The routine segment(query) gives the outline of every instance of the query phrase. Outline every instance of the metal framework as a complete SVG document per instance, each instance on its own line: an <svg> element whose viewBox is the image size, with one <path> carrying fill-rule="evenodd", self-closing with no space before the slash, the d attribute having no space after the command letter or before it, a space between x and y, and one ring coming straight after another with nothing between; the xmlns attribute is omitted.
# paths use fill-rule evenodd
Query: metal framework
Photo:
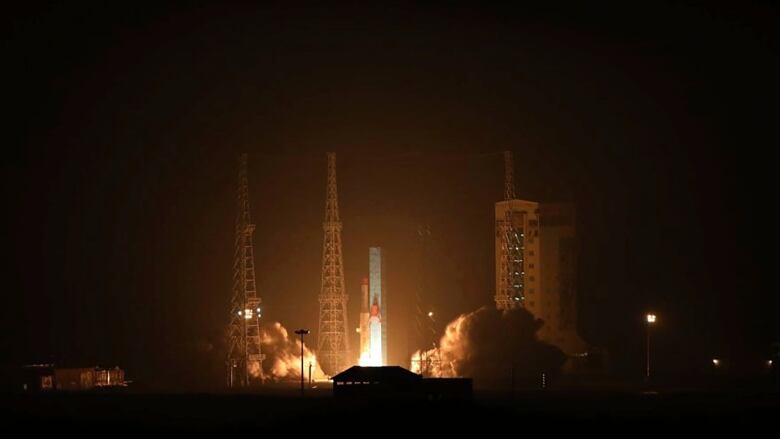
<svg viewBox="0 0 780 439"><path fill-rule="evenodd" d="M412 368L420 373L419 374L425 377L437 377L441 378L443 374L441 355L440 350L436 343L434 342L431 349L424 349L419 351L419 356L412 359Z"/></svg>
<svg viewBox="0 0 780 439"><path fill-rule="evenodd" d="M514 184L513 160L511 151L504 151L504 158L504 197L507 207L503 221L497 220L496 231L500 238L501 244L501 256L498 261L501 275L495 298L497 308L501 310L517 308L523 306L525 298L524 291L524 234L522 229L515 226L517 219L511 201L516 199Z"/></svg>
<svg viewBox="0 0 780 439"><path fill-rule="evenodd" d="M228 331L229 345L227 364L227 386L232 387L246 386L254 382L262 381L262 361L264 357L261 350L259 320L262 314L261 299L257 297L253 250L253 238L254 226L251 222L247 166L247 153L240 155L239 164L237 202L237 211L235 230L232 297L231 301L230 322Z"/></svg>
<svg viewBox="0 0 780 439"><path fill-rule="evenodd" d="M323 223L324 237L321 281L318 341L318 357L325 372L332 376L340 372L348 366L349 340L348 336L347 305L348 297L345 291L344 280L341 238L342 224L339 219L338 199L336 169L336 154L330 151L327 155L327 183L325 213L325 219Z"/></svg>
<svg viewBox="0 0 780 439"><path fill-rule="evenodd" d="M504 190L504 197L505 201L513 200L516 199L514 180L514 169L513 161L512 152L507 150L508 151L504 151L504 181L505 185Z"/></svg>

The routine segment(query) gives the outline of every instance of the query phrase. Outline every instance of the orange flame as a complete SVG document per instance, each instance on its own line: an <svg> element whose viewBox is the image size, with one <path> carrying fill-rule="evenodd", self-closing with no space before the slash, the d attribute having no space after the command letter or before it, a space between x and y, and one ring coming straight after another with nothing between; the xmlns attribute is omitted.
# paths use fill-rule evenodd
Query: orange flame
<svg viewBox="0 0 780 439"><path fill-rule="evenodd" d="M459 361L463 360L468 354L469 349L468 340L464 333L469 320L474 313L461 315L447 325L445 333L439 341L438 346L427 350L418 350L412 355L410 368L413 372L427 376L446 377L460 377L457 367Z"/></svg>
<svg viewBox="0 0 780 439"><path fill-rule="evenodd" d="M299 380L301 376L301 344L300 340L290 338L287 331L278 321L270 325L261 328L261 347L266 356L262 369L258 367L249 369L253 376L274 381L291 380ZM303 348L304 378L308 378L308 374L311 366L311 376L313 380L327 379L313 352L304 343Z"/></svg>

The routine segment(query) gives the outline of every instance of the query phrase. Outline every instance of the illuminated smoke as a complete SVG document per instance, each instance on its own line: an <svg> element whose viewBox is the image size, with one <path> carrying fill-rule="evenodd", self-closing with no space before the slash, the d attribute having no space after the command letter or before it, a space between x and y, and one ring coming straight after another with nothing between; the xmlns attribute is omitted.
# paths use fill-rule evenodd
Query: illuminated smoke
<svg viewBox="0 0 780 439"><path fill-rule="evenodd" d="M261 327L261 345L265 358L262 370L258 367L249 369L254 377L260 377L264 380L278 381L293 380L300 380L301 374L301 344L299 339L290 337L286 329L278 321L270 325ZM321 380L327 378L317 361L315 354L304 344L303 356L304 360L304 378L308 380L309 365L312 365L311 372L313 380Z"/></svg>
<svg viewBox="0 0 780 439"><path fill-rule="evenodd" d="M422 373L427 376L446 377L456 377L461 376L458 371L456 364L462 361L468 348L468 341L464 334L464 325L475 313L470 313L461 315L447 325L445 333L441 338L438 344L439 347L427 350L418 350L412 355L411 364L411 370L416 373Z"/></svg>
<svg viewBox="0 0 780 439"><path fill-rule="evenodd" d="M369 356L369 352L362 352L360 356L358 361L358 365L362 367L368 366L372 366L373 365Z"/></svg>
<svg viewBox="0 0 780 439"><path fill-rule="evenodd" d="M524 309L501 311L492 308L484 307L473 312L461 315L448 324L436 348L425 351L418 351L413 354L411 361L412 371L430 376L449 377L473 377L476 383L486 386L497 385L505 385L509 378L521 383L525 379L534 380L543 372L550 376L556 375L565 361L565 355L557 348L541 341L535 336L544 323Z"/></svg>

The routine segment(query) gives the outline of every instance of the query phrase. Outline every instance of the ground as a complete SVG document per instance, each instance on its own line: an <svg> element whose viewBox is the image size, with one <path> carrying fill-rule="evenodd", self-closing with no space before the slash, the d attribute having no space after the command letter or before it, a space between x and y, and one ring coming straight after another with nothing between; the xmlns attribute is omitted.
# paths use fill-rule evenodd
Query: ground
<svg viewBox="0 0 780 439"><path fill-rule="evenodd" d="M258 436L271 432L295 434L329 430L348 437L394 432L416 435L425 432L458 432L461 428L493 430L515 429L518 434L548 428L563 429L586 427L595 431L621 433L628 427L642 433L672 425L689 424L701 430L720 431L723 426L770 426L773 416L780 412L780 393L742 390L715 391L641 390L600 392L596 391L561 391L501 393L476 391L474 400L469 402L448 402L393 400L335 400L328 389L309 390L303 399L296 388L275 388L261 393L186 393L156 394L127 392L113 393L7 394L1 397L0 409L6 428L35 429L50 429L54 432L117 431L121 432L179 430L193 432L245 431L256 432Z"/></svg>

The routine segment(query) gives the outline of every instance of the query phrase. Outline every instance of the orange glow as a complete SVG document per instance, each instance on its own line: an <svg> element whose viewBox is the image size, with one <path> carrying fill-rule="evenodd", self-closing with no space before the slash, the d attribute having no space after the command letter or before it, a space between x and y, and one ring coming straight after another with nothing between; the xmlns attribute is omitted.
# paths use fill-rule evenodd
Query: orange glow
<svg viewBox="0 0 780 439"><path fill-rule="evenodd" d="M467 342L465 332L474 313L461 315L446 326L445 333L439 341L437 346L431 349L418 351L413 354L411 360L411 370L416 373L421 373L427 376L444 377L460 377L457 367L458 363L468 356L470 347Z"/></svg>
<svg viewBox="0 0 780 439"><path fill-rule="evenodd" d="M248 374L254 378L264 378L262 368L261 370L260 364L259 362L253 361L248 366Z"/></svg>
<svg viewBox="0 0 780 439"><path fill-rule="evenodd" d="M290 338L287 331L278 321L270 325L261 328L261 345L266 357L261 371L258 365L257 370L249 369L253 376L268 379L275 381L301 379L301 340ZM315 354L304 344L303 348L304 370L304 378L308 379L309 365L311 364L311 374L313 380L327 380L327 377L318 363Z"/></svg>

